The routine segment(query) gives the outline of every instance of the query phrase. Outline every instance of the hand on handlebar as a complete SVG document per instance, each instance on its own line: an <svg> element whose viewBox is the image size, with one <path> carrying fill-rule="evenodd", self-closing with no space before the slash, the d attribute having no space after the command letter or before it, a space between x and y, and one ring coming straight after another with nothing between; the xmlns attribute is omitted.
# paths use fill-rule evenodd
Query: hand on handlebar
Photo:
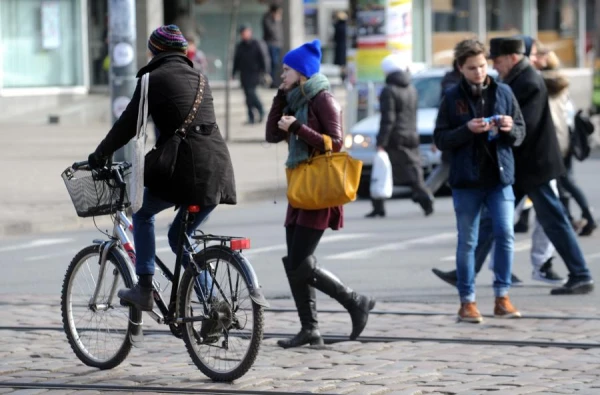
<svg viewBox="0 0 600 395"><path fill-rule="evenodd" d="M91 170L92 169L98 169L102 168L106 166L108 162L108 158L98 155L97 152L94 152L89 155L88 160L88 164Z"/></svg>

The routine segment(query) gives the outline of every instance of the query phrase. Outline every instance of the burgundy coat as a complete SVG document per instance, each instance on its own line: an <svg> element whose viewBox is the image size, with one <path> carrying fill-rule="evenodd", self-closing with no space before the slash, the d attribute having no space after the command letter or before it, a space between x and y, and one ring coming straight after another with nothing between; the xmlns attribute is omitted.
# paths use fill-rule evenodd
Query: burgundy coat
<svg viewBox="0 0 600 395"><path fill-rule="evenodd" d="M312 147L322 152L324 151L324 143L322 134L327 134L332 139L333 153L341 150L343 137L341 108L330 92L322 91L315 96L309 103L308 114L308 121L306 125L294 124L289 128L290 133L294 133ZM328 228L338 231L343 225L343 207L339 206L317 210L307 210L292 208L289 203L284 226L298 225L313 229L324 230ZM284 92L280 90L275 97L266 123L266 141L272 143L287 141L288 133L278 128L277 124L283 114L283 110L286 105L286 97Z"/></svg>

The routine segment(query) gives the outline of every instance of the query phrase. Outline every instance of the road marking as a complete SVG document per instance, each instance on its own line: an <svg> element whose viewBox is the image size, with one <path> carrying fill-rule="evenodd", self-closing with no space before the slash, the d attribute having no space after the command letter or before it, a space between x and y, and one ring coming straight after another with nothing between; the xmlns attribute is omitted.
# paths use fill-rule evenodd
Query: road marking
<svg viewBox="0 0 600 395"><path fill-rule="evenodd" d="M531 246L531 241L527 240L525 240L514 244L514 252L520 252L529 250ZM447 256L440 258L440 261L455 261L456 259L455 255L450 255L452 256Z"/></svg>
<svg viewBox="0 0 600 395"><path fill-rule="evenodd" d="M355 259L362 259L367 258L376 253L380 252L402 250L415 245L430 245L440 241L448 240L456 237L456 232L449 232L447 233L443 233L412 239L405 240L398 242L390 243L368 248L345 252L343 253L335 254L324 257L324 259L340 260Z"/></svg>
<svg viewBox="0 0 600 395"><path fill-rule="evenodd" d="M596 253L595 253L585 256L586 261L587 260L593 260L599 258L600 258L600 252Z"/></svg>
<svg viewBox="0 0 600 395"><path fill-rule="evenodd" d="M75 239L69 238L63 238L61 239L40 239L31 241L26 243L9 246L4 247L0 247L0 252L4 252L13 251L24 249L41 247L53 245L69 243Z"/></svg>
<svg viewBox="0 0 600 395"><path fill-rule="evenodd" d="M69 255L70 256L74 256L78 251L74 249L69 249L71 250L66 250L64 251L51 254L49 254L34 256L24 258L24 261L37 261Z"/></svg>
<svg viewBox="0 0 600 395"><path fill-rule="evenodd" d="M321 240L319 244L328 243L347 240L351 240L369 237L373 234L365 233L351 233L349 234L344 234L324 236ZM256 254L261 253L284 250L288 249L286 244L279 244L277 245L269 246L246 250L244 251L244 255L247 256Z"/></svg>

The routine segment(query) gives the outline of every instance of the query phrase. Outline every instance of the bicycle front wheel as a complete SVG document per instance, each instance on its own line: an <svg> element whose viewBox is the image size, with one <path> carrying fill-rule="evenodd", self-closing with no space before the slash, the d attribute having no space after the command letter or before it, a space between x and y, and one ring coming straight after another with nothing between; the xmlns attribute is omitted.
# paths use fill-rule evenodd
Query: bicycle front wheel
<svg viewBox="0 0 600 395"><path fill-rule="evenodd" d="M61 298L61 305L63 325L69 344L79 359L86 365L103 369L110 369L120 364L126 357L130 351L132 345L129 336L130 322L141 322L141 312L136 309L122 306L116 292L122 288L131 288L133 282L123 257L112 251L108 253L106 264L96 303L90 304L100 277L99 255L101 249L97 244L83 249L75 256L69 266L64 279Z"/></svg>
<svg viewBox="0 0 600 395"><path fill-rule="evenodd" d="M252 366L258 354L263 335L264 320L262 307L250 298L249 285L242 273L239 258L230 251L218 248L209 248L196 255L196 262L200 269L207 268L199 273L191 266L185 271L180 284L179 297L179 317L184 319L206 317L203 321L186 322L183 326L183 337L188 351L195 365L206 375L213 380L230 382L243 376ZM205 310L202 298L206 301L207 309Z"/></svg>

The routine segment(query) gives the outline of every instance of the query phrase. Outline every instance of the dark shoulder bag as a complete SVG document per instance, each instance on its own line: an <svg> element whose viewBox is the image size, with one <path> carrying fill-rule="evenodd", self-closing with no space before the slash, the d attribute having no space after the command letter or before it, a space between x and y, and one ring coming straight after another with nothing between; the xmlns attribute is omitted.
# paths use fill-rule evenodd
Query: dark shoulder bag
<svg viewBox="0 0 600 395"><path fill-rule="evenodd" d="M173 135L162 144L154 147L145 155L144 176L144 184L148 187L164 187L170 185L176 165L180 144L185 140L189 127L196 117L198 110L201 105L205 82L204 76L200 73L198 88L194 102L190 111L183 123L174 133Z"/></svg>
<svg viewBox="0 0 600 395"><path fill-rule="evenodd" d="M575 158L581 161L585 160L591 153L591 147L589 143L589 137L594 131L594 125L589 119L582 114L582 110L580 110L575 114L574 127L570 136L570 146L571 152Z"/></svg>

